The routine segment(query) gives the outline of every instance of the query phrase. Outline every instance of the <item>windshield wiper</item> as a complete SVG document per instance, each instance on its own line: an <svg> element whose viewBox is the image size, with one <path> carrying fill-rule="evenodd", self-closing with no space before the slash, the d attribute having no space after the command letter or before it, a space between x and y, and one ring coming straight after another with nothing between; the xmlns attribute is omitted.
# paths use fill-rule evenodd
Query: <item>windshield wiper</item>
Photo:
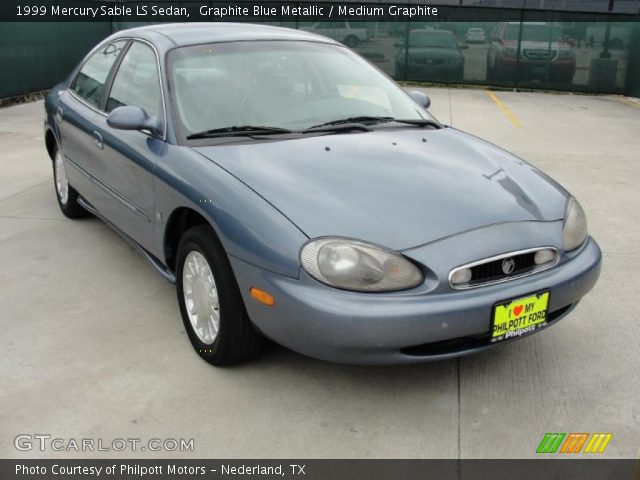
<svg viewBox="0 0 640 480"><path fill-rule="evenodd" d="M396 119L394 118L388 121L390 122L394 122L418 126L429 126L439 128L443 127L437 122L432 120L426 119Z"/></svg>
<svg viewBox="0 0 640 480"><path fill-rule="evenodd" d="M440 124L432 120L426 119L398 119L393 117L385 116L376 117L374 116L362 116L358 117L351 117L327 122L307 128L303 132L326 131L333 131L337 129L354 129L371 130L365 123L370 124L390 123L394 122L417 126L430 126L440 128Z"/></svg>
<svg viewBox="0 0 640 480"><path fill-rule="evenodd" d="M326 122L316 125L310 127L303 131L315 131L319 129L324 129L324 127L329 127L345 125L350 128L354 129L359 128L364 130L369 128L362 122L375 123L384 122L393 120L393 117L360 116L350 117Z"/></svg>
<svg viewBox="0 0 640 480"><path fill-rule="evenodd" d="M188 140L205 138L239 136L266 135L292 133L292 131L284 128L264 126L254 126L247 125L243 126L232 126L207 130L191 134L187 136Z"/></svg>

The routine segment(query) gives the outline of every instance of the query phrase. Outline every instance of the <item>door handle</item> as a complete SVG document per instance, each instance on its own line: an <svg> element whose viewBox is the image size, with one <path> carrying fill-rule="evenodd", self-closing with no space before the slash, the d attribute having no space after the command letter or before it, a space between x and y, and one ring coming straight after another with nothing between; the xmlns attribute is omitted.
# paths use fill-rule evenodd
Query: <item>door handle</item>
<svg viewBox="0 0 640 480"><path fill-rule="evenodd" d="M59 121L57 122L62 122L63 120L63 111L62 107L58 106L56 110L56 119Z"/></svg>
<svg viewBox="0 0 640 480"><path fill-rule="evenodd" d="M93 131L92 135L94 139L94 143L99 149L103 149L104 147L103 139L101 134L97 131Z"/></svg>

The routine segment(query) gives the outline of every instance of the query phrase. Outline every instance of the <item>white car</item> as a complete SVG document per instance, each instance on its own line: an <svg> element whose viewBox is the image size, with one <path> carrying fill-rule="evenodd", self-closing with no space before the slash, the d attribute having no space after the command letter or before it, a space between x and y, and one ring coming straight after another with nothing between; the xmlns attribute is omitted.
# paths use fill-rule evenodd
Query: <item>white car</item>
<svg viewBox="0 0 640 480"><path fill-rule="evenodd" d="M485 32L483 28L469 28L465 36L465 41L468 43L485 43L486 39Z"/></svg>

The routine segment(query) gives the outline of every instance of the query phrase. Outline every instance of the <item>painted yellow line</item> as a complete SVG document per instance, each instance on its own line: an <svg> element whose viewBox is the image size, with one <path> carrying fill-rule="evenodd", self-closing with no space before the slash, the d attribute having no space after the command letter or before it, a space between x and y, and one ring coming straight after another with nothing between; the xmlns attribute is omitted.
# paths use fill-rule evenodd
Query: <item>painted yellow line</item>
<svg viewBox="0 0 640 480"><path fill-rule="evenodd" d="M487 90L485 92L496 104L507 118L515 127L520 128L522 125L518 118L515 116L495 93Z"/></svg>
<svg viewBox="0 0 640 480"><path fill-rule="evenodd" d="M615 97L617 100L621 102L636 108L640 108L640 102L635 102L624 97Z"/></svg>

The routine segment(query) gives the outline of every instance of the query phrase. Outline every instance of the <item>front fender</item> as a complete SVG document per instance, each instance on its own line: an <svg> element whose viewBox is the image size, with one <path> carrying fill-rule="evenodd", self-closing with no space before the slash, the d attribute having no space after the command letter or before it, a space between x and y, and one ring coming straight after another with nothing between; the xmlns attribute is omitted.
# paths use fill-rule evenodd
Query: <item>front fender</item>
<svg viewBox="0 0 640 480"><path fill-rule="evenodd" d="M44 129L45 137L46 139L46 134L49 130L54 136L55 140L58 145L60 144L60 134L58 126L55 120L55 115L58 104L58 101L61 95L66 89L67 82L65 81L54 86L49 92L45 98L44 105L45 110Z"/></svg>
<svg viewBox="0 0 640 480"><path fill-rule="evenodd" d="M164 241L168 219L175 210L182 207L190 208L206 218L217 233L226 252L230 255L261 268L297 279L299 273L298 250L309 239L295 225L263 198L239 180L205 157L187 147L166 144L165 151L160 153L156 173L157 222L156 237L156 256L164 260Z"/></svg>

